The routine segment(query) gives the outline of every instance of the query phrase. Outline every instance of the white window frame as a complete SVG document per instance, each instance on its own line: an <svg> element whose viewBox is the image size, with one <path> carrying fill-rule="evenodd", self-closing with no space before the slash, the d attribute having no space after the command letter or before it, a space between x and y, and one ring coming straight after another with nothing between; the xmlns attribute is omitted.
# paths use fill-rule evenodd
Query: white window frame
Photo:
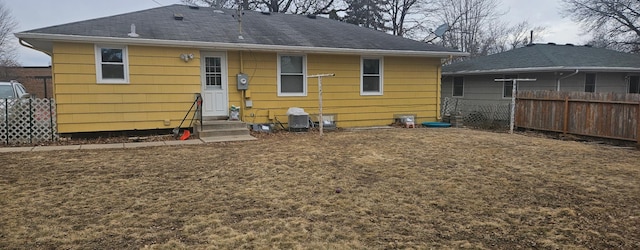
<svg viewBox="0 0 640 250"><path fill-rule="evenodd" d="M277 95L280 96L307 96L307 56L304 54L278 54L277 57ZM281 78L282 74L281 69L281 61L283 56L297 56L302 57L302 68L303 88L303 92L301 93L282 93L281 90Z"/></svg>
<svg viewBox="0 0 640 250"><path fill-rule="evenodd" d="M129 75L128 52L128 46L124 45L101 45L95 44L95 55L96 77L97 83L104 84L129 84ZM104 48L111 49L122 49L123 53L123 61L122 63L124 72L124 79L116 79L108 78L106 79L102 77L102 54L100 50Z"/></svg>
<svg viewBox="0 0 640 250"><path fill-rule="evenodd" d="M384 58L382 57L361 57L360 64L360 94L363 96L378 96L383 95L384 77ZM379 60L379 73L378 75L380 80L379 82L380 86L379 91L376 92L372 91L364 91L363 87L364 81L364 61L365 59L372 60L370 59L375 59Z"/></svg>
<svg viewBox="0 0 640 250"><path fill-rule="evenodd" d="M454 76L452 80L452 97L464 97L464 85L465 87L464 81L464 77L462 76ZM462 80L462 95L455 95L455 79L457 78L461 78Z"/></svg>

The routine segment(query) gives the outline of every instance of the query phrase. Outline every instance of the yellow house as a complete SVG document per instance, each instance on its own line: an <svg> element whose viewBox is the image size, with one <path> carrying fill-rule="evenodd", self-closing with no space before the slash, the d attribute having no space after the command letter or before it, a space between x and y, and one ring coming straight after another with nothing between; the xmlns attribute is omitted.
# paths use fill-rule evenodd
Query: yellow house
<svg viewBox="0 0 640 250"><path fill-rule="evenodd" d="M54 92L57 108L58 132L67 133L168 129L178 126L198 95L202 95L202 116L227 119L231 105L240 107L240 119L246 123L271 123L277 120L287 123L286 111L291 107L299 107L311 114L319 113L318 79L309 76L320 74L336 74L322 80L323 113L334 115L338 127L356 127L388 125L400 114L415 114L418 121L435 121L438 117L442 58L467 55L454 50L411 40L321 17L233 10L172 5L137 12L26 31L16 34L21 44L46 53L52 57Z"/></svg>

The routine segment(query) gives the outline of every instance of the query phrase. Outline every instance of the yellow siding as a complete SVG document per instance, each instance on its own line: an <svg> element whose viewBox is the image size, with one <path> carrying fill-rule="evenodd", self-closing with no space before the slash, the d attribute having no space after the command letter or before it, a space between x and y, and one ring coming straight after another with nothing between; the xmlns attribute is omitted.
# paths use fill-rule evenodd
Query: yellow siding
<svg viewBox="0 0 640 250"><path fill-rule="evenodd" d="M130 84L97 84L93 44L54 43L53 67L55 96L58 107L58 129L60 133L127 130L166 129L176 127L191 105L195 93L200 93L200 53L199 49L128 46ZM307 74L336 73L335 77L323 79L323 108L325 114L336 114L339 127L351 127L387 125L393 122L394 114L416 114L418 121L432 121L437 119L439 109L438 92L440 60L436 58L384 57L383 96L360 96L360 56L344 55L307 54ZM273 52L237 51L227 51L229 94L229 105L243 106L242 119L251 123L267 123L272 121L268 119L269 111L275 112L277 118L283 122L287 121L286 112L289 107L300 107L312 114L318 113L318 93L317 78L307 78L307 97L278 97L277 92L277 64L278 54ZM250 76L250 85L252 108L244 108L243 92L236 89L236 76L239 72ZM192 53L196 57L187 64L178 57L184 53ZM170 120L169 125L165 125L165 120Z"/></svg>
<svg viewBox="0 0 640 250"><path fill-rule="evenodd" d="M53 73L58 115L58 132L64 133L125 130L166 129L177 126L191 105L195 93L200 93L200 67L198 58L186 63L178 57L183 53L192 53L199 58L199 51L195 49L128 46L130 84L97 84L94 50L94 44L62 43L55 43L53 53ZM170 120L170 125L165 125L164 120Z"/></svg>
<svg viewBox="0 0 640 250"><path fill-rule="evenodd" d="M336 73L335 77L323 78L323 113L328 114L336 114L339 127L377 126L391 124L394 120L394 114L416 114L419 121L436 121L439 110L438 92L440 59L434 58L384 57L383 87L384 91L383 96L360 96L360 56L338 55L324 55L308 54L307 59L307 74ZM287 122L286 112L289 107L300 107L310 114L318 114L318 95L317 78L309 78L307 84L307 97L277 97L277 53L243 52L244 72L250 76L251 99L254 107L245 109L242 115L244 120L253 123L266 123L271 122L268 118L269 111L273 111L281 122ZM240 72L239 52L229 53L229 83L235 83L235 75ZM234 105L241 105L241 93L232 86L230 92L230 102Z"/></svg>

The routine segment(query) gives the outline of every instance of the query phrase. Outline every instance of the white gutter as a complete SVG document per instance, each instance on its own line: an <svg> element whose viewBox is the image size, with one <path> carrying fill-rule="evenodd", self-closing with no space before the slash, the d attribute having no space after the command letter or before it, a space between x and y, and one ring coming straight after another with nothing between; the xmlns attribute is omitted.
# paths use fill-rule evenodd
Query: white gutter
<svg viewBox="0 0 640 250"><path fill-rule="evenodd" d="M442 74L447 76L464 75L472 75L493 74L516 73L543 72L569 71L573 71L577 70L582 71L612 72L640 72L640 67L584 67L558 66L556 67L538 67L516 68L503 69L483 70L478 70L447 72L443 72Z"/></svg>
<svg viewBox="0 0 640 250"><path fill-rule="evenodd" d="M561 80L563 80L567 78L571 77L579 73L580 70L578 69L576 69L575 72L572 73L568 75L561 77L557 79L557 90L559 93L560 89L560 84Z"/></svg>
<svg viewBox="0 0 640 250"><path fill-rule="evenodd" d="M42 50L33 46L30 44L21 39L19 39L19 44L23 46L24 47L38 51L39 51L47 55L51 56L51 53L44 50Z"/></svg>
<svg viewBox="0 0 640 250"><path fill-rule="evenodd" d="M163 40L157 39L131 38L98 37L92 36L68 35L52 34L30 33L16 33L15 36L21 39L35 39L54 42L102 43L135 45L158 46L182 47L223 50L254 50L280 52L305 53L344 54L362 55L360 54L388 56L434 57L445 58L451 56L468 56L470 53L462 52L434 51L383 50L381 49L363 49L341 48L318 47L300 46L270 45L241 43L202 42L196 41Z"/></svg>

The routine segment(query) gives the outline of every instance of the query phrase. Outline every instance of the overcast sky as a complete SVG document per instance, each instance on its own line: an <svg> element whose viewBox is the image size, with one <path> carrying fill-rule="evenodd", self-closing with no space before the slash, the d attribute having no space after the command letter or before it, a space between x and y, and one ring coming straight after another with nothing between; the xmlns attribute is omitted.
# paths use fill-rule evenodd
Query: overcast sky
<svg viewBox="0 0 640 250"><path fill-rule="evenodd" d="M60 24L119 14L151 8L178 3L181 0L112 0L106 1L84 0L0 0L11 10L14 17L19 24L17 32ZM579 26L567 18L563 18L560 13L560 0L540 0L536 1L516 0L500 0L504 3L501 7L506 12L505 19L513 23L528 21L531 25L547 27L545 34L534 36L534 42L539 43L554 42L560 44L568 43L581 44L586 43L586 37L580 35ZM18 60L24 66L49 66L51 61L50 57L42 53L18 45Z"/></svg>

